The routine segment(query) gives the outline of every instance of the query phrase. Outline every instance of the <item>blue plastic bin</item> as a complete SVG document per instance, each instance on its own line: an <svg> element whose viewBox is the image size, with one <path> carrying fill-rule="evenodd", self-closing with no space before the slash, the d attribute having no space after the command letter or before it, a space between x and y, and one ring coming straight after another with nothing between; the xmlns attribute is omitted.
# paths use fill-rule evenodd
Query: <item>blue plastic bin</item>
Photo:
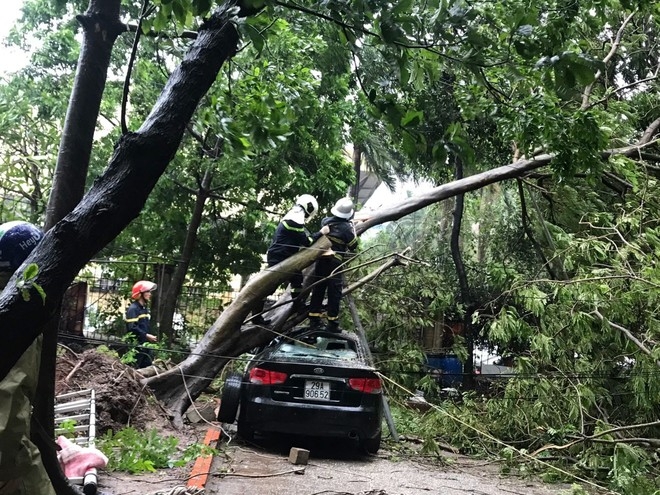
<svg viewBox="0 0 660 495"><path fill-rule="evenodd" d="M442 373L441 377L442 387L459 387L462 383L463 365L456 355L427 355L427 365L432 368L439 369Z"/></svg>

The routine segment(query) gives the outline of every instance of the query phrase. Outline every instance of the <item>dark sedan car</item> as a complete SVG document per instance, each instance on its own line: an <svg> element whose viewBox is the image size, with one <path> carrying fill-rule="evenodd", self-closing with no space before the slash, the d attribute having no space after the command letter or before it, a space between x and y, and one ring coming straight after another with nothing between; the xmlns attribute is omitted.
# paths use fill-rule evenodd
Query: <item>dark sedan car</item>
<svg viewBox="0 0 660 495"><path fill-rule="evenodd" d="M238 434L247 439L252 439L256 433L280 433L330 437L354 438L366 452L375 453L380 448L382 413L382 387L380 379L368 360L368 354L355 334L344 332L340 334L307 330L276 339L250 361L244 375L235 374L228 377L224 385L218 419L223 422L233 422L238 410Z"/></svg>

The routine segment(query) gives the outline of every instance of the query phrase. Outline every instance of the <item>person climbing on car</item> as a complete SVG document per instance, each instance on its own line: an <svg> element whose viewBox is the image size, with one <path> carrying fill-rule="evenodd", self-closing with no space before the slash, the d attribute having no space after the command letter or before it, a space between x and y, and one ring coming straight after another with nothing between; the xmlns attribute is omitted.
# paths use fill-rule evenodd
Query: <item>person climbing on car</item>
<svg viewBox="0 0 660 495"><path fill-rule="evenodd" d="M268 267L272 267L280 263L298 252L301 248L310 246L325 233L329 232L329 228L310 235L305 225L317 213L318 203L315 197L309 194L303 194L297 198L294 205L284 216L277 227L266 255ZM303 309L306 303L302 296L303 282L303 274L301 270L292 273L288 281L291 286L291 297L293 301L293 308L297 311ZM264 325L271 322L262 317L265 303L265 298L251 312L257 316L252 317L251 322L258 325Z"/></svg>
<svg viewBox="0 0 660 495"><path fill-rule="evenodd" d="M125 317L126 328L127 332L135 336L138 344L135 367L139 369L152 365L153 355L152 350L142 345L148 342L152 343L157 342L157 337L150 333L150 314L147 306L157 285L150 281L142 280L135 283L132 289L131 297L133 301L127 309Z"/></svg>
<svg viewBox="0 0 660 495"><path fill-rule="evenodd" d="M41 357L43 335L40 334L25 351L0 383L0 495L56 495L41 459L40 452L31 440L31 426L32 406L37 386ZM13 221L0 224L0 290L4 289L11 277L41 240L43 235L40 229L29 223L21 221Z"/></svg>
<svg viewBox="0 0 660 495"><path fill-rule="evenodd" d="M324 235L331 241L331 248L316 261L313 279L313 286L309 312L310 328L315 329L323 328L321 320L323 300L327 292L327 330L333 332L339 332L339 312L343 286L343 277L340 270L349 254L357 249L358 240L352 220L354 213L354 204L350 198L342 198L335 203L331 210L332 217L327 217L322 220L322 229L327 227L328 233Z"/></svg>

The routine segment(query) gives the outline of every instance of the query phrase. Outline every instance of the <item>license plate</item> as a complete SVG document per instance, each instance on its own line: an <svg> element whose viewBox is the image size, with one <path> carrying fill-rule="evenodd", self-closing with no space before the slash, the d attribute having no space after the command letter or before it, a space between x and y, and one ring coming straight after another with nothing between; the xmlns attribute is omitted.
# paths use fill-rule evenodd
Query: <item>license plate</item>
<svg viewBox="0 0 660 495"><path fill-rule="evenodd" d="M317 380L305 380L304 398L306 399L328 401L330 400L330 384L331 383Z"/></svg>

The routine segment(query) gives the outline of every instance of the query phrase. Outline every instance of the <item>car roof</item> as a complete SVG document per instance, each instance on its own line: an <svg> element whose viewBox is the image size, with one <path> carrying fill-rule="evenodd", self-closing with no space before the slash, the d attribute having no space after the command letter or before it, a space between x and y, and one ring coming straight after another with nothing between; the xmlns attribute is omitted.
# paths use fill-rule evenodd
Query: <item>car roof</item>
<svg viewBox="0 0 660 495"><path fill-rule="evenodd" d="M308 340L319 338L323 339L327 342L347 341L351 343L356 355L356 359L350 361L351 366L364 367L374 369L373 365L369 359L369 355L363 345L361 339L354 333L345 331L338 333L321 330L311 330L304 328L297 329L284 336L280 336L275 339L261 352L255 358L256 361L268 354L269 355L284 344L287 343L304 342ZM327 364L335 361L339 364L342 360L329 358L317 358L318 361Z"/></svg>

